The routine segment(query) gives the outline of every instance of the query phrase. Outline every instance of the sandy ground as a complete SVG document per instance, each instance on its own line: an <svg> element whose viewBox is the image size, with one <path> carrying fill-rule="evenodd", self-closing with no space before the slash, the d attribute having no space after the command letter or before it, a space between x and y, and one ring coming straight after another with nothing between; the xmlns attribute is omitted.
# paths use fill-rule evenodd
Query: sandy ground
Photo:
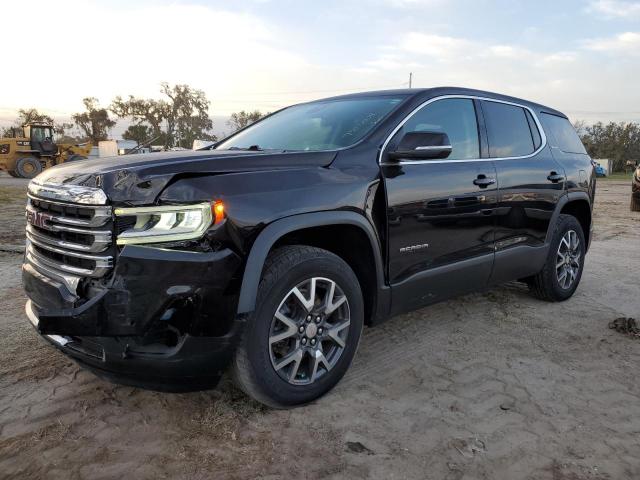
<svg viewBox="0 0 640 480"><path fill-rule="evenodd" d="M522 284L513 283L397 317L379 327L366 330L354 365L335 390L315 404L289 411L270 411L245 398L226 380L217 390L190 394L163 394L110 384L85 371L39 339L22 314L25 300L19 278L20 254L0 252L0 478L88 478L290 478L549 479L640 479L640 341L607 329L608 321L620 316L640 316L640 213L630 213L628 183L600 182L596 208L596 233L579 290L571 300L553 305L533 299ZM17 219L23 200L0 200L1 215ZM8 235L3 226L3 241L21 241L11 224Z"/></svg>
<svg viewBox="0 0 640 480"><path fill-rule="evenodd" d="M24 179L19 179L11 177L4 172L0 172L0 212L2 220L2 227L0 230L0 251L15 251L17 247L24 244L25 214L26 195L28 180Z"/></svg>

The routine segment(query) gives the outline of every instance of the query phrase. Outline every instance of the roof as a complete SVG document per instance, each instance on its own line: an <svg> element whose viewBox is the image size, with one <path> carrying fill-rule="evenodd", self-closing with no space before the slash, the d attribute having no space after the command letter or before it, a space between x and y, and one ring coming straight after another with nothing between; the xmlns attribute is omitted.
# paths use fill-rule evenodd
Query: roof
<svg viewBox="0 0 640 480"><path fill-rule="evenodd" d="M401 96L424 97L425 99L442 95L466 95L490 98L500 100L521 104L561 116L566 117L563 113L553 108L520 98L514 97L493 92L460 87L454 87L442 86L444 87L421 88L368 91L348 94L321 99L316 101L378 96L391 96L396 95Z"/></svg>

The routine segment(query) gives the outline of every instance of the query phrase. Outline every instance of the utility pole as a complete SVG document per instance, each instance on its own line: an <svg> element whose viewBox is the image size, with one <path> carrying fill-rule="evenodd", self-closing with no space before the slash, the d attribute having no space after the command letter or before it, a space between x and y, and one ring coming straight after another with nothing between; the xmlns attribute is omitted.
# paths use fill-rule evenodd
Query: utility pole
<svg viewBox="0 0 640 480"><path fill-rule="evenodd" d="M412 88L412 72L410 72L409 75L409 88Z"/></svg>

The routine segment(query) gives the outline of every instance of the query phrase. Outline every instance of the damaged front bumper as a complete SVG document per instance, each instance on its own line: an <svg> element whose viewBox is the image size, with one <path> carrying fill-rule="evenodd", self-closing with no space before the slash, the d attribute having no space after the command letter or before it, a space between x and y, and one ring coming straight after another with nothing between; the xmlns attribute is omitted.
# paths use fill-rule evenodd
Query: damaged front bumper
<svg viewBox="0 0 640 480"><path fill-rule="evenodd" d="M98 374L120 383L167 391L187 391L214 387L230 360L242 330L243 318L235 315L237 299L232 287L234 275L240 264L238 256L229 250L214 252L195 252L126 245L121 252L109 284L92 292L93 296L83 302L73 302L63 284L44 275L27 262L23 267L23 282L29 298L25 309L28 319L43 337L65 353Z"/></svg>

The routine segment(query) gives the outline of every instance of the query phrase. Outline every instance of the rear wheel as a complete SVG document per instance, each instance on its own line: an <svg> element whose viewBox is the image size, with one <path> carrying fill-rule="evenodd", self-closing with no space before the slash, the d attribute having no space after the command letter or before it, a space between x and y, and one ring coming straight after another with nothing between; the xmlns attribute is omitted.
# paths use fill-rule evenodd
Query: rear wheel
<svg viewBox="0 0 640 480"><path fill-rule="evenodd" d="M275 408L285 408L313 401L333 388L346 372L356 352L363 325L363 301L357 277L346 262L330 252L318 248L305 246L287 246L277 250L269 256L265 265L254 313L247 323L243 338L236 352L233 364L234 378L241 389L258 401Z"/></svg>
<svg viewBox="0 0 640 480"><path fill-rule="evenodd" d="M33 157L22 157L16 161L16 167L15 171L19 177L28 179L33 178L42 172L43 168L39 160Z"/></svg>
<svg viewBox="0 0 640 480"><path fill-rule="evenodd" d="M570 215L561 214L558 218L545 265L539 273L528 279L529 286L534 295L544 300L551 301L562 301L571 297L575 291L580 281L583 269L586 250L586 245L582 228L577 219Z"/></svg>
<svg viewBox="0 0 640 480"><path fill-rule="evenodd" d="M12 170L8 170L7 173L11 176L15 178L19 178L19 176L16 172Z"/></svg>

